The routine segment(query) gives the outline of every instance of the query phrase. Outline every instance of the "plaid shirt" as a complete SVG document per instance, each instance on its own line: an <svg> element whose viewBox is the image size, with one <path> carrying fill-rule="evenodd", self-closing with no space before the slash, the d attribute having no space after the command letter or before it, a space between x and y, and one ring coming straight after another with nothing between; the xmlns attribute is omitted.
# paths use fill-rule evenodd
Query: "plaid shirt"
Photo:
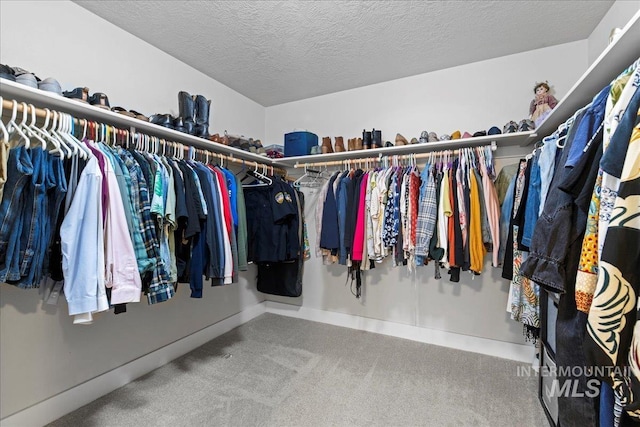
<svg viewBox="0 0 640 427"><path fill-rule="evenodd" d="M121 149L120 154L126 165L129 170L133 186L136 181L138 186L138 191L132 191L132 196L138 208L139 219L141 224L144 243L144 247L147 257L153 262L153 266L151 283L146 293L149 305L165 301L173 297L175 292L173 286L170 282L170 277L165 264L159 255L159 244L154 222L151 217L149 193L145 179L140 166L135 160L131 154ZM135 248L136 252L140 248Z"/></svg>
<svg viewBox="0 0 640 427"><path fill-rule="evenodd" d="M416 256L426 257L428 254L430 241L433 234L437 216L436 184L433 173L431 171L430 164L426 166L422 174L422 182L418 210L418 217L416 233L416 246L415 250Z"/></svg>
<svg viewBox="0 0 640 427"><path fill-rule="evenodd" d="M145 248L143 236L143 231L140 222L140 218L138 214L138 200L139 184L136 176L132 177L129 169L119 151L113 149L105 146L104 150L109 150L113 155L114 162L118 162L122 170L125 182L126 183L128 203L125 203L125 209L131 206L131 228L130 233L132 240L139 272L142 275L153 267L154 261L149 258Z"/></svg>

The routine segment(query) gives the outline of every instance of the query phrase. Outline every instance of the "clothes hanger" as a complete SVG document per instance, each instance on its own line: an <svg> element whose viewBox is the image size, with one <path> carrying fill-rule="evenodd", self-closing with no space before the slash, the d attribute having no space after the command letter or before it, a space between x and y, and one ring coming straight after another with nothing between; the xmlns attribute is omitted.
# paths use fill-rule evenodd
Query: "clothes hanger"
<svg viewBox="0 0 640 427"><path fill-rule="evenodd" d="M51 125L49 128L49 117L45 117L45 124L42 130L49 135L52 142L61 153L64 153L64 157L70 158L77 152L74 146L69 146L64 140L57 132L57 126L59 118L59 113L56 111L52 111L45 109L48 115L49 113L52 120L51 121Z"/></svg>
<svg viewBox="0 0 640 427"><path fill-rule="evenodd" d="M3 99L0 95L0 131L2 134L2 141L3 145L8 143L9 133L4 123L1 119L2 115L3 105Z"/></svg>
<svg viewBox="0 0 640 427"><path fill-rule="evenodd" d="M271 185L274 181L264 173L258 172L258 164L256 161L254 170L247 170L247 176L251 176L255 178L262 183L244 185L249 187L266 186ZM264 167L264 164L259 166Z"/></svg>
<svg viewBox="0 0 640 427"><path fill-rule="evenodd" d="M73 140L67 137L66 132L66 118L63 113L55 112L54 110L53 115L54 118L50 132L57 140L61 142L61 146L67 147L69 157L70 156L79 156L83 158L83 150L81 150L80 145Z"/></svg>
<svg viewBox="0 0 640 427"><path fill-rule="evenodd" d="M39 141L42 146L43 150L47 150L47 142L44 136L41 132L41 129L36 126L36 110L34 105L30 104L23 103L23 107L30 115L31 119L28 125L26 125L27 134L31 137Z"/></svg>
<svg viewBox="0 0 640 427"><path fill-rule="evenodd" d="M305 172L301 177L294 181L293 185L297 188L304 187L315 188L323 185L323 181L325 178L321 175L322 171L310 169L305 164Z"/></svg>
<svg viewBox="0 0 640 427"><path fill-rule="evenodd" d="M78 152L82 158L86 160L94 156L93 154L87 145L81 141L76 138L73 132L75 128L75 120L71 115L67 114L63 114L63 118L66 125L65 129L66 131L63 135L66 139L68 141L78 147Z"/></svg>
<svg viewBox="0 0 640 427"><path fill-rule="evenodd" d="M66 145L62 147L61 141L52 135L47 128L49 127L49 122L51 118L51 111L47 108L44 109L45 113L44 124L40 127L36 126L36 116L35 114L36 110L32 103L27 106L31 109L31 122L28 127L35 133L39 135L44 140L43 149L47 150L49 153L58 155L60 157L65 158L70 151ZM53 145L52 149L48 150L46 141L48 141ZM67 149L65 151L61 148Z"/></svg>
<svg viewBox="0 0 640 427"><path fill-rule="evenodd" d="M51 154L57 155L63 159L69 157L71 152L66 145L62 148L63 143L49 132L48 128L52 114L48 108L45 108L45 119L42 128L36 128L42 135L52 143L53 147L49 152Z"/></svg>
<svg viewBox="0 0 640 427"><path fill-rule="evenodd" d="M14 100L12 100L12 113L9 123L8 121L7 129L11 137L14 137L16 133L20 137L16 142L19 144L15 146L18 146L22 143L24 147L28 149L30 144L30 141L26 134L24 134L18 125L15 121L17 114L17 102Z"/></svg>

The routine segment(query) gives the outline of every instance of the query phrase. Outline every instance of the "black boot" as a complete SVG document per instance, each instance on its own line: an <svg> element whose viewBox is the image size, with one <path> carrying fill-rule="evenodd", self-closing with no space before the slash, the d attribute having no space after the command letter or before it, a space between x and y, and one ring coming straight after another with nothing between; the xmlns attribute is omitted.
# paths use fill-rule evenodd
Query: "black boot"
<svg viewBox="0 0 640 427"><path fill-rule="evenodd" d="M181 127L180 131L193 135L195 131L195 101L193 97L188 93L180 90L178 97L179 97L179 115L182 119Z"/></svg>
<svg viewBox="0 0 640 427"><path fill-rule="evenodd" d="M210 108L211 100L207 100L203 95L197 95L195 99L195 135L202 138L209 139L209 122Z"/></svg>
<svg viewBox="0 0 640 427"><path fill-rule="evenodd" d="M363 131L363 139L362 137L363 143L363 148L366 149L370 149L372 146L372 132L371 132L364 130Z"/></svg>
<svg viewBox="0 0 640 427"><path fill-rule="evenodd" d="M372 144L371 148L382 148L383 146L382 141L381 130L377 130L373 129L372 136Z"/></svg>

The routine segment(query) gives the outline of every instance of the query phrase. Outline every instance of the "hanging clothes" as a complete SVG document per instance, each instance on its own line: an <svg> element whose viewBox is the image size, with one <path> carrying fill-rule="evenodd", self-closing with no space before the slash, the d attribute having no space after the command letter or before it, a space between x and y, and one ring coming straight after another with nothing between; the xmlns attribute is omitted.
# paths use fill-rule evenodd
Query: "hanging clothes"
<svg viewBox="0 0 640 427"><path fill-rule="evenodd" d="M74 151L64 149L62 159L35 145L28 148L21 142L10 141L1 171L8 171L0 201L0 275L2 281L22 288L39 287L45 278L64 282L64 293L75 324L91 324L96 314L113 308L114 314L125 313L127 303L139 302L143 293L150 305L173 298L179 280L190 282L192 297L201 298L203 275L216 284L237 282L239 270L247 269L247 227L244 195L237 192L238 179L233 173L221 167L113 146L105 142L106 133L92 126L87 139L79 140L69 133L69 144L73 143ZM294 253L298 255L300 246L296 231Z"/></svg>
<svg viewBox="0 0 640 427"><path fill-rule="evenodd" d="M435 277L440 278L440 266L449 268L450 281L460 281L460 270L470 270L475 274L482 273L486 251L493 251L495 259L500 246L499 225L499 206L493 179L492 156L483 148L459 150L457 159L449 160L450 154L430 157L421 172L416 166L392 166L366 171L359 169L334 173L321 190L316 209L316 219L321 222L317 243L325 265L332 262L326 258L329 254L341 264L349 267L353 294L360 298L364 272L389 257L394 266L407 265L409 272L435 259ZM466 232L463 238L463 224Z"/></svg>
<svg viewBox="0 0 640 427"><path fill-rule="evenodd" d="M247 216L250 229L248 241L249 249L249 260L258 265L258 273L257 290L264 293L298 298L302 293L302 271L304 260L304 198L293 186L279 178L272 177L269 184L248 185L243 187L247 209Z"/></svg>
<svg viewBox="0 0 640 427"><path fill-rule="evenodd" d="M586 316L576 308L575 281L579 263L581 247L586 225L588 208L598 172L598 166L602 153L602 124L609 87L605 87L593 100L591 104L577 113L574 123L570 127L547 198L542 216L544 221L539 220L536 225L528 258L521 267L521 274L552 291L561 292L556 323L556 335L557 339L556 360L558 367L569 367L559 377L560 382L568 380L577 384L577 390L587 391L587 375L573 375L570 366L588 366L583 348L586 326ZM596 425L596 403L593 398L576 399L562 396L558 398L560 424L578 423L582 425Z"/></svg>

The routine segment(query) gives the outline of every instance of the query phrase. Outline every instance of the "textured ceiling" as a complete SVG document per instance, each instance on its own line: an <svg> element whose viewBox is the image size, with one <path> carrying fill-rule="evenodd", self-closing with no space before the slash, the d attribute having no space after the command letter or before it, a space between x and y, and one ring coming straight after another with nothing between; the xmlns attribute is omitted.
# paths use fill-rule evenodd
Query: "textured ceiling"
<svg viewBox="0 0 640 427"><path fill-rule="evenodd" d="M269 106L520 52L587 38L614 1L286 1L78 1L76 3L248 97L265 106Z"/></svg>

